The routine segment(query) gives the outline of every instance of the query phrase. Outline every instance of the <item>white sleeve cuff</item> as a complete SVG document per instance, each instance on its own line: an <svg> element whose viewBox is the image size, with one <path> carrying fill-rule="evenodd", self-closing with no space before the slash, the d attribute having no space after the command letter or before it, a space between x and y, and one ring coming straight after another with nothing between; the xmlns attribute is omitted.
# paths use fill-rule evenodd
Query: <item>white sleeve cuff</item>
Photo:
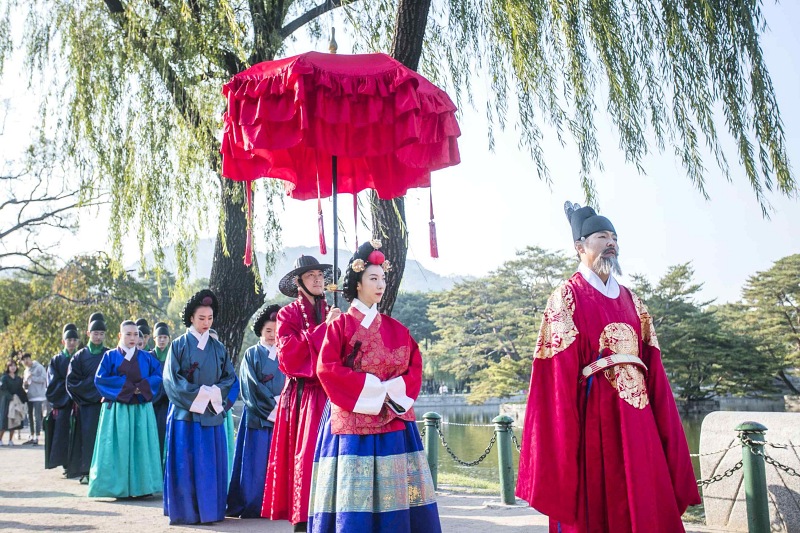
<svg viewBox="0 0 800 533"><path fill-rule="evenodd" d="M414 400L406 395L406 385L402 375L382 383L385 385L387 393L392 400L407 411L412 407Z"/></svg>
<svg viewBox="0 0 800 533"><path fill-rule="evenodd" d="M274 423L276 422L277 418L277 404L272 410L269 415L267 419L267 421Z"/></svg>
<svg viewBox="0 0 800 533"><path fill-rule="evenodd" d="M190 408L191 412L199 414L204 414L206 410L208 404L211 399L210 389L205 386L201 386Z"/></svg>
<svg viewBox="0 0 800 533"><path fill-rule="evenodd" d="M356 413L371 415L378 415L381 411L383 407L386 394L386 389L383 383L373 374L367 373L363 388L360 394L355 406L352 411Z"/></svg>
<svg viewBox="0 0 800 533"><path fill-rule="evenodd" d="M210 393L210 401L213 408L216 413L219 414L224 412L224 408L221 396L221 390L215 385L211 385L208 389Z"/></svg>

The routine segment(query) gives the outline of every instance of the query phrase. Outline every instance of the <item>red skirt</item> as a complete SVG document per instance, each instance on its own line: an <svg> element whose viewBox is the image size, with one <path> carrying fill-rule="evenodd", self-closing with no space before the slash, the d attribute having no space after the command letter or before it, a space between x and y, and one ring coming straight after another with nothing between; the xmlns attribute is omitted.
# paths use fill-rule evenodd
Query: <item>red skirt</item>
<svg viewBox="0 0 800 533"><path fill-rule="evenodd" d="M261 516L275 520L289 520L294 524L307 521L314 456L319 427L327 399L324 389L316 379L305 379L299 414L297 413L296 398L297 380L288 380L282 394L273 431L271 452L269 458Z"/></svg>

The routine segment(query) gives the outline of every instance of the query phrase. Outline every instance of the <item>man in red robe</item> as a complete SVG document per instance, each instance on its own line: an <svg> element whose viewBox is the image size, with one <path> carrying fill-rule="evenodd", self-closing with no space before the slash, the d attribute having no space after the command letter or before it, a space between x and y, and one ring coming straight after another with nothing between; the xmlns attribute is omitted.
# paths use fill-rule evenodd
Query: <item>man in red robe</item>
<svg viewBox="0 0 800 533"><path fill-rule="evenodd" d="M688 506L701 503L684 433L664 367L652 319L639 297L617 282L613 274L619 274L617 235L611 222L589 208L568 203L565 207L580 260L579 271L551 295L544 313L535 353L525 419L516 495L550 518L550 533L683 533L681 517Z"/></svg>
<svg viewBox="0 0 800 533"><path fill-rule="evenodd" d="M325 280L333 278L331 265L321 264L312 256L302 256L294 262L294 269L281 279L278 289L284 294L298 299L279 310L277 317L276 334L279 368L288 377L277 410L261 515L272 520L290 520L294 525L294 531L306 531L313 464L317 436L327 397L317 377L317 359L328 325L341 314L338 308L328 308L324 293Z"/></svg>

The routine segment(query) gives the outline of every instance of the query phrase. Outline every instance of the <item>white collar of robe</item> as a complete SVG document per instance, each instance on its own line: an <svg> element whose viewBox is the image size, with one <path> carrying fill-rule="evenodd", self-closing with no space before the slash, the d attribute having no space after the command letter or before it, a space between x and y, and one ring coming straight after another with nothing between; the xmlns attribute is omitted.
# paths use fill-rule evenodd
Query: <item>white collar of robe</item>
<svg viewBox="0 0 800 533"><path fill-rule="evenodd" d="M120 352L124 355L125 360L130 361L132 358L135 352L136 348L136 346L135 346L128 348L122 345L119 345L118 348Z"/></svg>
<svg viewBox="0 0 800 533"><path fill-rule="evenodd" d="M365 315L361 322L361 326L367 329L370 327L375 318L378 314L378 310L377 303L373 304L373 306L369 307L358 299L357 298L352 301L351 306L355 307L360 312Z"/></svg>
<svg viewBox="0 0 800 533"><path fill-rule="evenodd" d="M603 295L611 299L616 299L620 293L620 287L617 281L611 273L609 276L608 281L604 284L601 278L592 270L581 262L579 265L578 270L580 273L589 284Z"/></svg>
<svg viewBox="0 0 800 533"><path fill-rule="evenodd" d="M210 337L210 331L206 330L202 335L192 325L188 330L198 341L198 348L203 351Z"/></svg>
<svg viewBox="0 0 800 533"><path fill-rule="evenodd" d="M269 345L260 340L259 340L258 344L264 348L268 351L269 357L272 360L276 360L277 350L275 345Z"/></svg>

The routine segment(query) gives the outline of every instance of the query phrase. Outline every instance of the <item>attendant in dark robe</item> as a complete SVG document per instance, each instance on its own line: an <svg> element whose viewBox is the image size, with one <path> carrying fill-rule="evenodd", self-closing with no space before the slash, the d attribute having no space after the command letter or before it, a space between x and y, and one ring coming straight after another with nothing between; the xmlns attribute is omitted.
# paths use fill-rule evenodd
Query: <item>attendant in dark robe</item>
<svg viewBox="0 0 800 533"><path fill-rule="evenodd" d="M156 421L151 401L161 388L162 380L159 362L147 352L139 350L135 345L140 332L133 321L124 321L120 327L118 347L105 353L95 376L95 383L103 398L103 406L98 428L96 446L91 466L88 496L120 498L145 497L161 490L163 482Z"/></svg>
<svg viewBox="0 0 800 533"><path fill-rule="evenodd" d="M295 261L294 268L279 281L279 290L284 294L297 299L280 310L277 317L277 336L279 368L289 379L283 391L279 404L265 486L262 516L275 520L291 520L295 531L306 531L314 453L319 428L327 397L317 378L317 357L329 323L342 313L336 308L328 308L324 293L325 279L334 280L332 265L321 264L312 256L302 256Z"/></svg>
<svg viewBox="0 0 800 533"><path fill-rule="evenodd" d="M60 466L64 467L65 475L69 448L70 419L73 403L66 390L66 381L69 364L77 348L79 341L79 336L76 325L71 323L64 326L62 336L63 351L51 358L48 368L48 379L46 397L52 408L45 423L45 427L50 432L46 437L47 448L46 453L46 468L50 469Z"/></svg>
<svg viewBox="0 0 800 533"><path fill-rule="evenodd" d="M142 335L143 341L143 347L139 348L146 351L150 350L149 346L152 335L152 331L146 319L144 318L140 318L135 321L136 325Z"/></svg>
<svg viewBox="0 0 800 533"><path fill-rule="evenodd" d="M330 414L325 418L316 446L308 525L312 533L437 533L441 530L433 482L418 430L413 405L420 392L423 366L420 352L408 329L396 320L377 311L385 289L385 273L392 267L381 251L381 241L374 240L362 244L350 261L344 277L343 294L352 303L347 313L338 318L328 327L317 365L317 375L330 400Z"/></svg>
<svg viewBox="0 0 800 533"><path fill-rule="evenodd" d="M227 516L246 518L260 518L273 427L277 414L277 404L286 379L279 368L275 343L276 320L280 305L272 305L265 308L256 316L253 326L254 333L259 336L259 343L246 351L240 369L242 395L245 407L240 421L233 462L233 473L228 492Z"/></svg>
<svg viewBox="0 0 800 533"><path fill-rule="evenodd" d="M107 330L102 313L95 313L90 317L87 333L90 343L71 358L68 369L66 385L67 391L74 403L68 462L68 478L80 478L81 484L88 484L91 465L100 413L102 396L95 385L94 378L103 356L108 349L103 344Z"/></svg>
<svg viewBox="0 0 800 533"><path fill-rule="evenodd" d="M152 403L155 414L159 437L159 444L160 456L164 458L164 445L166 430L166 423L169 406L169 400L162 386L154 398ZM169 351L170 337L170 333L168 325L163 322L158 322L154 327L155 348L149 353L159 361L162 376L166 359Z"/></svg>
<svg viewBox="0 0 800 533"><path fill-rule="evenodd" d="M18 371L19 367L16 361L12 359L7 362L3 373L0 377L0 415L2 418L0 421L0 443L5 432L9 431L9 446L14 446L13 438L15 431L21 431L25 417L24 411L20 411L21 415L18 419L18 422L13 422L9 417L9 413L15 406L18 401L21 404L20 409L24 409L24 404L28 401L23 386L23 380Z"/></svg>
<svg viewBox="0 0 800 533"><path fill-rule="evenodd" d="M225 515L228 481L227 448L223 420L224 404L236 379L235 372L224 345L209 336L209 330L219 310L217 299L212 291L205 289L195 294L186 304L183 314L184 324L190 329L171 343L164 370L164 386L171 404L167 420L165 473L164 482L164 515L169 516L171 524L209 523L224 520Z"/></svg>
<svg viewBox="0 0 800 533"><path fill-rule="evenodd" d="M662 361L652 317L640 299L613 277L619 273L617 234L609 219L596 215L593 209L567 203L566 209L580 263L576 274L552 294L545 309L534 356L528 403L525 417L516 494L550 518L550 533L677 533L685 531L680 518L688 506L701 503L684 432Z"/></svg>

